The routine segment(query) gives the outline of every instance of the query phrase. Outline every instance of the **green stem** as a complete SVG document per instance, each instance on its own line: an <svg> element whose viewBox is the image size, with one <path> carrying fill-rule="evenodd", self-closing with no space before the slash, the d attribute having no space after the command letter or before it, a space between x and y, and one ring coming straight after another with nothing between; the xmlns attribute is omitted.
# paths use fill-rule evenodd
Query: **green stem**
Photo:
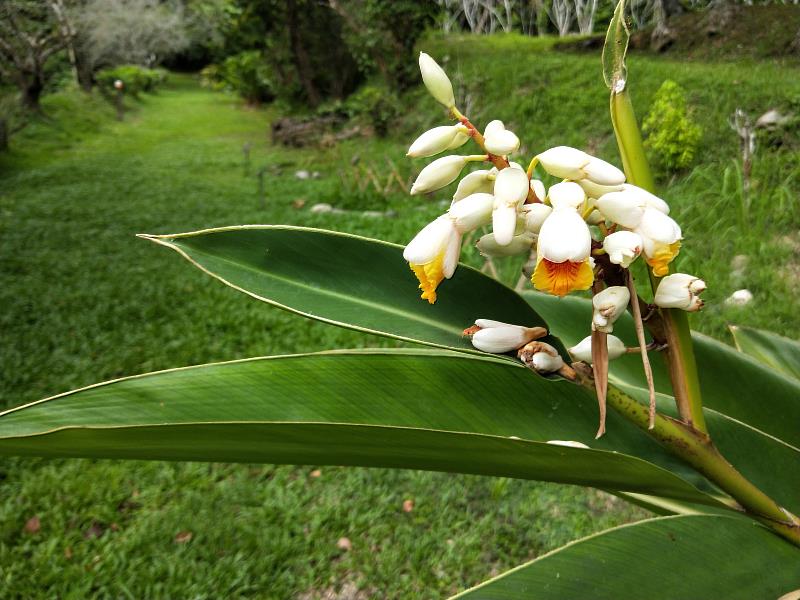
<svg viewBox="0 0 800 600"><path fill-rule="evenodd" d="M800 546L800 519L780 506L755 486L740 473L721 455L708 436L679 421L663 415L657 414L651 430L649 426L650 419L647 407L613 386L609 385L607 395L608 405L653 437L679 457L688 463L736 500L746 513L760 521L794 544ZM593 390L593 384L587 380L581 380L582 385Z"/></svg>
<svg viewBox="0 0 800 600"><path fill-rule="evenodd" d="M661 309L663 317L666 340L668 345L665 354L668 364L674 395L680 416L682 420L702 433L706 433L707 429L703 412L699 379L687 315L682 311L675 309ZM623 83L618 90L612 90L610 104L611 117L625 173L628 181L651 192L655 192L655 182L646 157L641 136L630 97ZM651 286L654 292L660 280L650 272Z"/></svg>

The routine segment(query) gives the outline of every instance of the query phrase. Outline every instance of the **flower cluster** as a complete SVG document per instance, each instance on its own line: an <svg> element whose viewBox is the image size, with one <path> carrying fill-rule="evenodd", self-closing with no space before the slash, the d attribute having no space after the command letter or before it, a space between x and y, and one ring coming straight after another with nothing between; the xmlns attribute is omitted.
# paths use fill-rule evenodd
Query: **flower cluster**
<svg viewBox="0 0 800 600"><path fill-rule="evenodd" d="M680 226L669 216L670 208L660 197L627 182L622 170L579 149L563 146L553 147L534 156L527 169L509 158L520 149L520 139L499 120L492 121L481 131L457 109L452 84L442 68L429 55L422 53L419 60L423 81L433 97L445 107L458 124L438 126L420 135L407 151L410 158L430 157L460 148L471 140L481 149L479 154L442 156L424 167L411 187L411 194L433 193L458 180L469 163L483 163L485 167L468 173L459 181L448 210L424 228L406 245L404 256L418 279L422 298L434 304L440 283L455 273L465 233L486 228L486 233L477 239L477 249L487 258L528 254L532 260L531 283L535 289L561 297L575 290L592 290L594 310L591 329L605 335L608 360L626 353L625 344L611 334L614 323L633 300L626 285L610 285L611 281L623 283L631 276L627 270L641 256L660 283L653 303L658 307L695 311L703 306L698 296L706 286L699 278L684 274L669 274L670 265L680 251L682 235ZM528 328L479 319L468 331L476 348L488 352L507 352L529 346L539 335ZM537 342L540 356L536 361L548 371L560 370L560 362ZM575 359L591 363L591 336L570 350ZM536 178L537 167L559 181L547 188L542 180Z"/></svg>

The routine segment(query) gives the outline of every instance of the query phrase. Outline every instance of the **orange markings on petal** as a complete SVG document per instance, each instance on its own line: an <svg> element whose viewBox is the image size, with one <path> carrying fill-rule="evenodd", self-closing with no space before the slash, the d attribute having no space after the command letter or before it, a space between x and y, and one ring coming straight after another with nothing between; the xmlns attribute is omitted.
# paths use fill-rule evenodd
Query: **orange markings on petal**
<svg viewBox="0 0 800 600"><path fill-rule="evenodd" d="M574 290L585 290L591 287L594 277L593 271L588 260L579 263L570 261L555 263L543 258L537 265L531 280L535 288L559 296L563 296Z"/></svg>

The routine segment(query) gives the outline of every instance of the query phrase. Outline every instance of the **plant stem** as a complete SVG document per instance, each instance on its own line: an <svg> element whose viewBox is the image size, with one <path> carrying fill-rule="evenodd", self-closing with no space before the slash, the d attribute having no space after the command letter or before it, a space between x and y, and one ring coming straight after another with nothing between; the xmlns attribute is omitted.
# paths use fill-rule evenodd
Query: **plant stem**
<svg viewBox="0 0 800 600"><path fill-rule="evenodd" d="M647 407L610 384L607 395L608 405L653 437L677 456L683 459L737 501L747 514L757 519L794 544L800 547L800 518L781 507L742 475L721 455L707 434L700 432L686 424L658 413L650 430L650 419ZM589 389L595 388L592 382L582 379L580 383Z"/></svg>
<svg viewBox="0 0 800 600"><path fill-rule="evenodd" d="M662 309L665 337L668 345L665 355L667 360L675 399L681 419L687 424L705 434L707 429L702 409L702 401L699 380L688 319L684 312L676 309ZM645 155L641 135L628 91L623 84L622 89L611 91L610 107L611 117L625 173L628 181L651 192L655 192L655 182ZM654 292L658 285L659 279L650 271L651 286Z"/></svg>

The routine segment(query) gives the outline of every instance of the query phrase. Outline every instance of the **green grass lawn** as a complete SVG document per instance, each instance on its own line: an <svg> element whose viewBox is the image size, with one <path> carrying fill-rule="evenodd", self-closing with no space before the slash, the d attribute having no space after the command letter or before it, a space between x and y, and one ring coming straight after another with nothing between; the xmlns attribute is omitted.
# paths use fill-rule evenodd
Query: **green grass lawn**
<svg viewBox="0 0 800 600"><path fill-rule="evenodd" d="M168 252L133 237L137 232L170 233L240 223L285 223L322 227L403 242L443 209L437 200L354 191L363 166L382 168L391 160L405 177L421 166L402 157L417 132L442 120L441 110L420 89L408 94L396 137L385 140L359 138L315 150L286 150L267 143L271 111L243 107L234 98L200 89L192 77L176 75L166 89L133 105L126 121L118 124L104 102L64 93L45 100L50 121L35 123L12 140L12 152L0 157L0 393L3 405L12 406L105 379L157 369L250 356L393 344L383 339L310 322L252 300L213 281ZM296 467L2 459L0 471L0 598L123 598L316 598L344 586L350 597L432 598L444 596L580 536L645 515L606 495L565 486L455 475L358 469ZM745 199L733 183L738 142L725 121L736 106L762 112L800 98L798 71L769 63L707 65L643 59L632 61L630 79L642 114L663 78L671 77L686 87L697 119L704 127L703 150L696 169L676 177L665 194L687 237L679 266L708 280L708 310L692 320L700 329L721 337L729 321L800 335L794 299L800 287L799 168L796 149L758 150L752 194ZM424 48L447 63L454 80L465 82L478 123L501 117L534 150L561 143L584 147L617 161L597 57L547 52L547 42L511 37L433 39ZM312 214L307 208L319 201L351 209L394 209L394 219L359 214ZM757 296L756 308L727 307L722 300L737 287L748 287ZM749 257L742 281L732 279L729 264L736 253ZM266 165L266 207L261 207L254 171ZM252 143L251 174L244 176L242 145ZM320 179L298 180L294 171L320 171ZM352 541L349 552L336 547L342 536ZM411 513L401 510L406 499L415 501ZM502 272L509 281L517 280L510 266Z"/></svg>

